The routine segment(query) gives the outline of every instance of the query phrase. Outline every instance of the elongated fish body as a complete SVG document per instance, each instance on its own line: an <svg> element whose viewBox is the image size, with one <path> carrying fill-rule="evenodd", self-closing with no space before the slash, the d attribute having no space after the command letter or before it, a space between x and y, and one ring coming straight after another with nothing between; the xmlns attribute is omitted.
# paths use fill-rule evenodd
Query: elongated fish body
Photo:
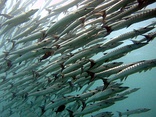
<svg viewBox="0 0 156 117"><path fill-rule="evenodd" d="M116 20L126 16L129 15L135 11L140 10L142 8L147 6L148 5L153 3L155 1L150 0L152 1L148 1L148 0L147 1L139 4L139 3L135 5L134 5L127 10L120 14L112 18L107 20L107 22L115 21Z"/></svg>
<svg viewBox="0 0 156 117"><path fill-rule="evenodd" d="M113 5L119 1L120 0L113 0L111 1L105 1L105 2L94 9L94 12L98 12L100 10L106 9L107 8L112 5Z"/></svg>
<svg viewBox="0 0 156 117"><path fill-rule="evenodd" d="M112 67L112 69L117 67L118 66L122 64L122 62L115 62L111 63L105 64L94 69L89 69L90 72L97 73L107 70L111 69Z"/></svg>
<svg viewBox="0 0 156 117"><path fill-rule="evenodd" d="M55 31L56 30L61 26L61 27L64 26L68 25L74 21L75 20L79 18L80 17L81 17L86 14L90 12L92 9L87 9L84 11L85 10L81 10L75 13L73 13L63 18L52 26L46 31L46 35L49 35L53 33L54 35Z"/></svg>
<svg viewBox="0 0 156 117"><path fill-rule="evenodd" d="M94 79L98 78L96 79L106 77L111 75L114 74L115 74L128 67L134 64L122 64L124 65L120 65L106 70L100 71L102 72L95 73L94 77L96 78Z"/></svg>
<svg viewBox="0 0 156 117"><path fill-rule="evenodd" d="M114 104L114 102L100 101L100 102L90 105L86 106L83 111L78 110L73 113L73 115L77 116L75 117L81 116L87 114L91 112L93 112L100 109L101 107L106 108Z"/></svg>
<svg viewBox="0 0 156 117"><path fill-rule="evenodd" d="M23 55L22 56L17 58L16 60L11 63L14 64L24 61L28 59L31 59L32 57L36 57L49 51L53 51L49 48L42 48L40 49L39 49L35 51L31 51Z"/></svg>
<svg viewBox="0 0 156 117"><path fill-rule="evenodd" d="M27 41L32 41L36 39L43 38L44 36L44 31L39 31L41 32L38 32L28 36L16 41L15 43L17 44L22 43L29 42Z"/></svg>
<svg viewBox="0 0 156 117"><path fill-rule="evenodd" d="M140 109L131 110L127 110L127 112L119 112L118 110L119 117L121 117L125 115L129 116L130 115L143 113L151 110L152 109L144 108L138 108Z"/></svg>
<svg viewBox="0 0 156 117"><path fill-rule="evenodd" d="M15 40L20 38L26 36L38 27L39 24L36 24L32 26L23 32L18 35L12 38L14 39L11 40Z"/></svg>
<svg viewBox="0 0 156 117"><path fill-rule="evenodd" d="M38 73L41 75L42 75L51 71L57 70L61 68L61 63L63 62L58 62L60 61L56 62L55 62L51 64L47 67L43 69L43 70Z"/></svg>
<svg viewBox="0 0 156 117"><path fill-rule="evenodd" d="M156 66L156 60L154 59L152 60L148 60L140 62L137 63L124 69L114 76L113 76L107 80L110 82L118 79L119 79L123 80L124 78L133 73L140 72L144 70L147 70L152 68Z"/></svg>
<svg viewBox="0 0 156 117"><path fill-rule="evenodd" d="M49 93L53 93L60 89L61 87L61 83L57 83L59 84L52 85L52 86L47 88L47 89L35 92L28 94L28 96L37 96L44 95ZM62 88L63 88L63 87L62 86Z"/></svg>
<svg viewBox="0 0 156 117"><path fill-rule="evenodd" d="M118 58L118 55L120 57L125 54L131 51L146 45L148 43L141 43L135 44L135 43L130 45L124 46L113 51L105 55L99 59L94 62L96 63L95 66L92 67L95 67L96 65L96 67L104 63L105 62L110 61L110 59L115 59L112 57Z"/></svg>
<svg viewBox="0 0 156 117"><path fill-rule="evenodd" d="M75 62L75 61L84 57L86 57L90 55L95 53L96 55L96 53L101 51L105 49L99 46L101 45L96 45L88 49L78 53L72 57L67 60L64 64L67 64Z"/></svg>
<svg viewBox="0 0 156 117"><path fill-rule="evenodd" d="M26 72L22 72L14 75L7 78L9 80L13 80L15 78L19 78L23 77L23 76L28 74L29 73L31 72L29 71L24 71Z"/></svg>
<svg viewBox="0 0 156 117"><path fill-rule="evenodd" d="M29 21L29 18L27 18L20 20L20 21L13 24L10 24L3 27L3 29L1 29L0 33L1 35L6 33L7 32L11 29L18 25L19 24L21 24L25 22Z"/></svg>
<svg viewBox="0 0 156 117"><path fill-rule="evenodd" d="M134 88L123 92L117 95L121 96L125 96L134 92L138 91L140 88Z"/></svg>
<svg viewBox="0 0 156 117"><path fill-rule="evenodd" d="M79 19L75 21L66 28L59 36L60 37L66 33L70 32L72 30L76 27L81 24L83 24L83 23L85 19L85 17L83 17L79 18Z"/></svg>
<svg viewBox="0 0 156 117"><path fill-rule="evenodd" d="M113 115L113 113L111 112L103 112L93 115L90 116L92 117L112 117Z"/></svg>
<svg viewBox="0 0 156 117"><path fill-rule="evenodd" d="M59 99L55 101L53 101L45 107L45 110L52 109L58 107L62 105L64 105L75 100L75 97L69 97L71 96L67 97L63 97L62 99Z"/></svg>
<svg viewBox="0 0 156 117"><path fill-rule="evenodd" d="M31 10L27 12L16 17L10 19L3 23L2 26L4 25L13 24L17 22L18 20L18 22L24 19L29 17L35 13L36 13L38 9L34 9L32 10Z"/></svg>
<svg viewBox="0 0 156 117"><path fill-rule="evenodd" d="M75 96L79 98L82 100L90 97L91 96L95 95L97 93L101 91L99 90L95 90L97 89L93 90L92 90L88 92L84 93L80 95Z"/></svg>
<svg viewBox="0 0 156 117"><path fill-rule="evenodd" d="M70 65L61 72L64 74L65 74L73 71L81 67L86 63L88 62L86 61L81 61L83 62L78 62L74 64Z"/></svg>
<svg viewBox="0 0 156 117"><path fill-rule="evenodd" d="M63 45L61 46L64 47L66 46L68 48L72 47L70 48L76 48L76 46L79 46L80 48L81 44L88 42L86 41L90 41L89 42L93 39L95 39L94 35L92 38L88 38L95 34L102 29L100 28L96 28L98 29L95 29L87 33L85 33L80 36L79 36L73 40L69 41L70 42Z"/></svg>
<svg viewBox="0 0 156 117"><path fill-rule="evenodd" d="M72 1L66 5L60 7L53 10L53 12L57 12L57 13L61 12L65 12L67 10L71 7L75 6L76 5L83 0L75 0L73 1Z"/></svg>
<svg viewBox="0 0 156 117"><path fill-rule="evenodd" d="M14 52L10 52L9 54L15 54L22 55L20 54L25 53L34 49L40 48L47 45L51 42L53 41L50 39L45 39L47 40L43 40L42 42L39 42L33 45L20 49Z"/></svg>
<svg viewBox="0 0 156 117"><path fill-rule="evenodd" d="M119 41L123 41L129 38L132 38L137 36L138 35L144 34L145 33L153 29L155 27L147 27L149 26L142 28L128 32L118 36L118 37L113 38L103 44L103 46L108 46L106 45L112 44Z"/></svg>
<svg viewBox="0 0 156 117"><path fill-rule="evenodd" d="M111 30L116 30L121 29L121 28L130 26L132 24L136 23L140 21L146 20L152 18L154 18L156 15L156 9L152 9L146 12L141 13L133 16L130 18L125 20L118 24L116 24L116 25L111 27Z"/></svg>
<svg viewBox="0 0 156 117"><path fill-rule="evenodd" d="M103 91L99 92L92 96L87 99L86 103L98 101L106 99L110 96L111 96L118 92L121 92L127 89L129 87L118 87L116 88L111 88L107 90L107 89Z"/></svg>
<svg viewBox="0 0 156 117"><path fill-rule="evenodd" d="M124 6L129 3L129 2L125 0L122 0L118 2L108 9L106 10L106 14L109 14L115 11L116 10L117 10L123 6ZM130 1L133 2L135 0Z"/></svg>

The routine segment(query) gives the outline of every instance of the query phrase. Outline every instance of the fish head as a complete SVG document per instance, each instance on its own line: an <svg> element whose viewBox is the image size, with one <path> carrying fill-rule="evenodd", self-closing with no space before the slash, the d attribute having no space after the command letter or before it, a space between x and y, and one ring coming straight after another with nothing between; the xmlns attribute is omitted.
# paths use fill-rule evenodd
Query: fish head
<svg viewBox="0 0 156 117"><path fill-rule="evenodd" d="M36 13L39 9L33 9L29 11L26 13L30 15L30 16Z"/></svg>

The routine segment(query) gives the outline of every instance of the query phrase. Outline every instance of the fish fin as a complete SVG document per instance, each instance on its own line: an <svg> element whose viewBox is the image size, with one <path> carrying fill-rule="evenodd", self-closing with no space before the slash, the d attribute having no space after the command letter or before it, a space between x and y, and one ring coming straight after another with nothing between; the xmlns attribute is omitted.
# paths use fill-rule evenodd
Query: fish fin
<svg viewBox="0 0 156 117"><path fill-rule="evenodd" d="M119 111L117 111L117 112L119 116L120 117L122 117L122 113Z"/></svg>
<svg viewBox="0 0 156 117"><path fill-rule="evenodd" d="M126 80L128 76L126 76L121 78L120 79L121 83L123 80Z"/></svg>
<svg viewBox="0 0 156 117"><path fill-rule="evenodd" d="M5 54L5 59L9 54L9 52L5 51L2 52Z"/></svg>
<svg viewBox="0 0 156 117"><path fill-rule="evenodd" d="M141 35L143 36L147 39L147 43L153 39L150 35Z"/></svg>
<svg viewBox="0 0 156 117"><path fill-rule="evenodd" d="M95 73L88 71L86 71L91 77L90 81L92 82L94 79Z"/></svg>
<svg viewBox="0 0 156 117"><path fill-rule="evenodd" d="M135 40L131 40L134 44L138 44L139 42Z"/></svg>
<svg viewBox="0 0 156 117"><path fill-rule="evenodd" d="M87 18L83 17L81 18L80 19L81 23L82 21L82 26L84 26L85 20Z"/></svg>
<svg viewBox="0 0 156 117"><path fill-rule="evenodd" d="M49 15L52 11L52 10L48 8L45 8L45 9L48 13Z"/></svg>
<svg viewBox="0 0 156 117"><path fill-rule="evenodd" d="M127 28L131 26L133 24L129 24L125 27Z"/></svg>
<svg viewBox="0 0 156 117"><path fill-rule="evenodd" d="M52 36L55 40L56 38L56 42L59 38L59 35L55 35L53 34Z"/></svg>
<svg viewBox="0 0 156 117"><path fill-rule="evenodd" d="M102 79L104 84L103 90L105 90L108 86L110 83L106 80L108 79Z"/></svg>
<svg viewBox="0 0 156 117"><path fill-rule="evenodd" d="M41 115L39 116L42 116L45 112L45 106L39 106L41 110Z"/></svg>
<svg viewBox="0 0 156 117"><path fill-rule="evenodd" d="M55 101L51 100L51 103L55 103Z"/></svg>
<svg viewBox="0 0 156 117"><path fill-rule="evenodd" d="M104 55L108 54L106 53L106 52L102 54Z"/></svg>
<svg viewBox="0 0 156 117"><path fill-rule="evenodd" d="M82 110L80 111L83 111L86 106L86 104L84 100L82 99L78 100L81 101L82 105Z"/></svg>
<svg viewBox="0 0 156 117"><path fill-rule="evenodd" d="M71 88L72 90L74 88L74 84L70 81L68 81L69 85Z"/></svg>
<svg viewBox="0 0 156 117"><path fill-rule="evenodd" d="M65 109L69 112L69 116L71 117L74 117L73 112L73 111L67 108Z"/></svg>
<svg viewBox="0 0 156 117"><path fill-rule="evenodd" d="M91 64L90 67L91 68L96 64L94 60L91 59L89 60Z"/></svg>
<svg viewBox="0 0 156 117"><path fill-rule="evenodd" d="M138 3L138 7L142 8L143 4L147 1L145 0L137 0Z"/></svg>
<svg viewBox="0 0 156 117"><path fill-rule="evenodd" d="M111 33L112 31L111 27L109 26L103 26L105 25L101 26L106 29L107 33L107 35Z"/></svg>
<svg viewBox="0 0 156 117"><path fill-rule="evenodd" d="M61 70L62 72L65 68L64 63L61 63L60 65L62 69Z"/></svg>

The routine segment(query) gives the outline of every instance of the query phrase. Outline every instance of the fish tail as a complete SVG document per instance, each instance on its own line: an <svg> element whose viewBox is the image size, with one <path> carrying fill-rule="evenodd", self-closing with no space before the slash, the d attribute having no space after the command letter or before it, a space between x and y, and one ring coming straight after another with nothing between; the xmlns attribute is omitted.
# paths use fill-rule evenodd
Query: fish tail
<svg viewBox="0 0 156 117"><path fill-rule="evenodd" d="M102 79L104 84L103 90L105 90L109 85L111 83L106 80L108 79Z"/></svg>
<svg viewBox="0 0 156 117"><path fill-rule="evenodd" d="M120 111L117 111L117 112L119 116L120 117L122 117L122 115Z"/></svg>
<svg viewBox="0 0 156 117"><path fill-rule="evenodd" d="M67 108L66 110L69 112L70 117L74 117L73 112L73 111Z"/></svg>
<svg viewBox="0 0 156 117"><path fill-rule="evenodd" d="M45 106L39 106L41 110L41 115L39 116L42 116L45 112Z"/></svg>

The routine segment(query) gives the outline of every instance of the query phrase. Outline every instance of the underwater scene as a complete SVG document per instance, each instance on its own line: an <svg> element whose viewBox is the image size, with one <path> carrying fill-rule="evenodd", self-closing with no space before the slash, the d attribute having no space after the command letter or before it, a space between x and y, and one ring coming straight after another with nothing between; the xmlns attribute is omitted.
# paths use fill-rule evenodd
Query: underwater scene
<svg viewBox="0 0 156 117"><path fill-rule="evenodd" d="M156 41L156 0L0 0L0 117L156 117Z"/></svg>

